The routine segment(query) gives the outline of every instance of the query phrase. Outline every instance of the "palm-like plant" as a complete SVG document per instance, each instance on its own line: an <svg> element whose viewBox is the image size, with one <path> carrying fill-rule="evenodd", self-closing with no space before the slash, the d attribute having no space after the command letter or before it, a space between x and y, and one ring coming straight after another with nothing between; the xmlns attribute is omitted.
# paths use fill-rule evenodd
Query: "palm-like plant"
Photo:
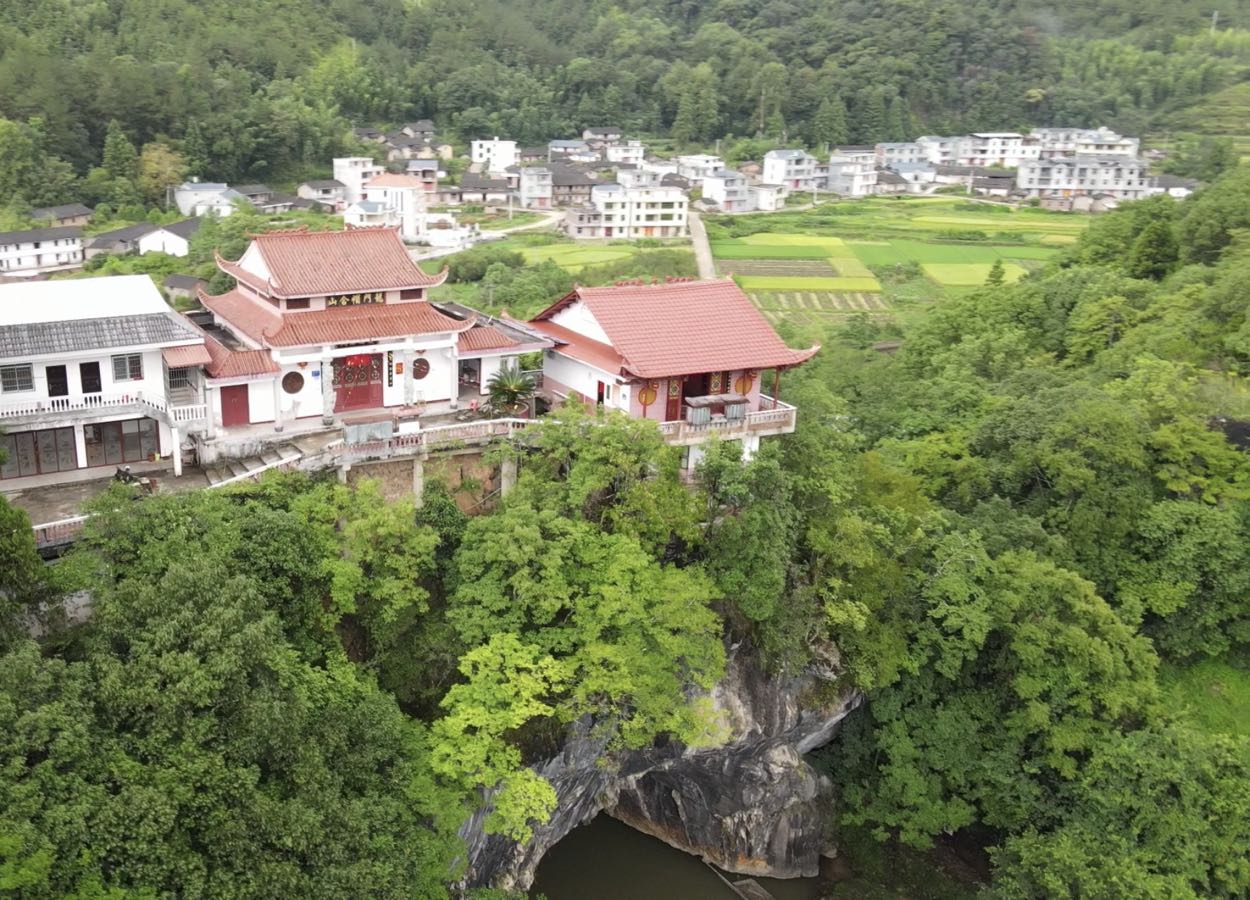
<svg viewBox="0 0 1250 900"><path fill-rule="evenodd" d="M528 406L528 402L534 395L536 386L532 378L527 374L521 371L518 364L514 362L503 366L488 379L487 387L492 407L508 412L516 412L520 409Z"/></svg>

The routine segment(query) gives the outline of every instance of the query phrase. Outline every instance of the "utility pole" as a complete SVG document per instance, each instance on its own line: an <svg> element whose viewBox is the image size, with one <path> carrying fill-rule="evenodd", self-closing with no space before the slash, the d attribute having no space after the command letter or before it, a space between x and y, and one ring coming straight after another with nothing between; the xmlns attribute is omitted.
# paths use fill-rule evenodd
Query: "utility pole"
<svg viewBox="0 0 1250 900"><path fill-rule="evenodd" d="M1211 36L1215 35L1217 27L1219 15L1219 10L1217 9L1212 12L1210 31Z"/></svg>

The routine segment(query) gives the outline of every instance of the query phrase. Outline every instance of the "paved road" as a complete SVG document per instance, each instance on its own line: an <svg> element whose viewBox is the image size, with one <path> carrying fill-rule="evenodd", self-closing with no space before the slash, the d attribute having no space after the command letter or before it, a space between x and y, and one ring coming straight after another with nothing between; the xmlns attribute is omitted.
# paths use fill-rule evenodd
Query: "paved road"
<svg viewBox="0 0 1250 900"><path fill-rule="evenodd" d="M700 214L692 210L688 214L689 226L698 269L698 274L701 279L712 279L717 277L714 261L710 248L705 227L701 220Z"/></svg>

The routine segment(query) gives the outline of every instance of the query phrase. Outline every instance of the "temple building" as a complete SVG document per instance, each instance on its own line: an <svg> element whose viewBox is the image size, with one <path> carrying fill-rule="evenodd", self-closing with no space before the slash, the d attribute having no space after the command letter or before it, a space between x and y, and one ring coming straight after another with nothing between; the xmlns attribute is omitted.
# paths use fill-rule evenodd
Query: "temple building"
<svg viewBox="0 0 1250 900"><path fill-rule="evenodd" d="M660 284L637 283L597 288L577 287L527 323L529 328L553 341L555 346L546 352L543 367L544 390L556 401L571 398L589 405L621 410L636 418L654 419L668 442L687 447L686 466L692 469L702 455L698 447L713 435L742 441L746 457L757 451L760 437L794 431L796 410L779 399L781 372L811 358L820 348L789 349L732 279L698 281L679 279Z"/></svg>
<svg viewBox="0 0 1250 900"><path fill-rule="evenodd" d="M506 361L544 344L505 324L486 321L467 308L442 306L429 301L428 290L442 283L447 274L428 275L411 260L396 228L376 228L329 232L287 231L257 235L237 262L217 257L218 267L235 280L234 288L223 294L198 296L208 316L200 317L212 361L206 368L211 441L265 422L277 431L298 420L317 419L327 425L344 416L370 411L423 413L451 410L486 393L489 377Z"/></svg>

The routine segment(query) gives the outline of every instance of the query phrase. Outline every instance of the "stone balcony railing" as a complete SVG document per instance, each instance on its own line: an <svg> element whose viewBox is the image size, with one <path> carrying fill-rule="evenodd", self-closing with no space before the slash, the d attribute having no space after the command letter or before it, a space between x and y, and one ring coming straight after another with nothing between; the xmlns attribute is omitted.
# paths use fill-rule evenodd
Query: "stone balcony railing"
<svg viewBox="0 0 1250 900"><path fill-rule="evenodd" d="M64 417L69 418L132 410L145 415L155 412L172 425L190 425L207 419L207 404L171 405L165 397L148 395L141 391L127 393L107 394L101 393L35 398L23 401L0 403L0 420L8 422L35 419Z"/></svg>
<svg viewBox="0 0 1250 900"><path fill-rule="evenodd" d="M764 436L790 433L794 431L797 419L797 409L793 406L761 394L759 401L760 408L736 419L713 417L710 421L697 424L682 420L661 423L659 427L666 441L673 444L686 445L702 443L714 434L728 440L754 435Z"/></svg>

